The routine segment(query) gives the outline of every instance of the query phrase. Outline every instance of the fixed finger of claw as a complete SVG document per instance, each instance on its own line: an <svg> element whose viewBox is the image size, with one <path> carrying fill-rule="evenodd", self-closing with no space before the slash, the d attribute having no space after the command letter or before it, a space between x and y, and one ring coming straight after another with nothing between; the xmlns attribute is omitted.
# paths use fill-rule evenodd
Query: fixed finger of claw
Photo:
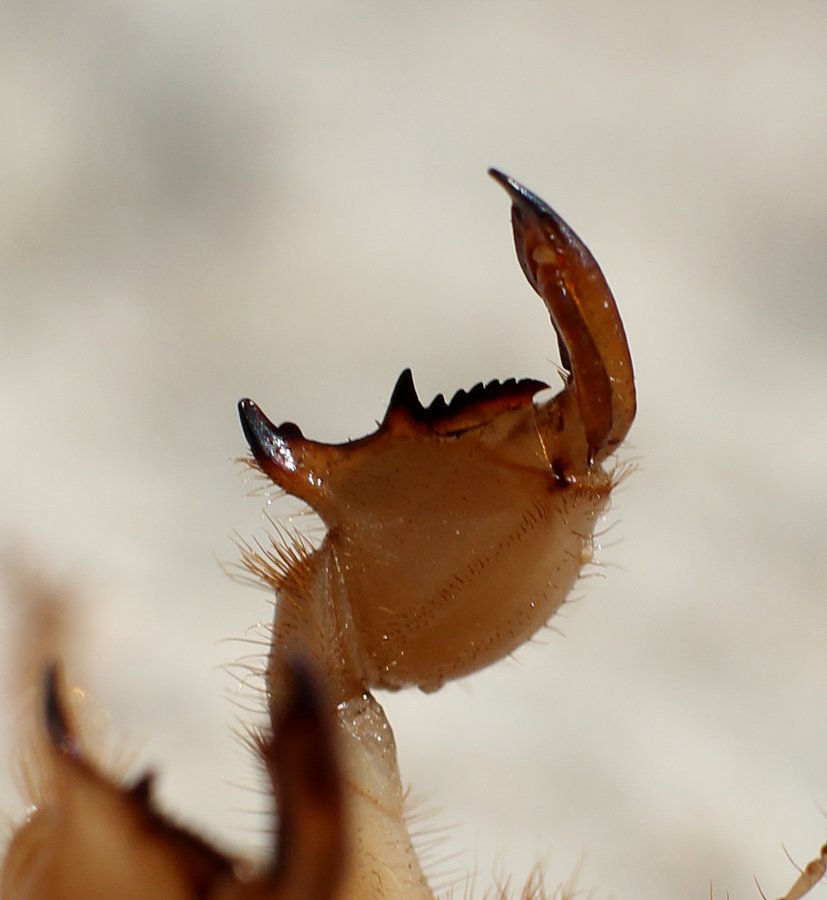
<svg viewBox="0 0 827 900"><path fill-rule="evenodd" d="M562 363L571 374L571 383L583 423L590 459L599 460L610 454L624 439L634 418L636 406L633 368L624 330L612 294L598 265L585 245L575 233L546 203L515 180L494 168L488 172L508 193L512 201L512 222L518 259L528 281L545 302L560 342Z"/></svg>
<svg viewBox="0 0 827 900"><path fill-rule="evenodd" d="M287 421L276 427L252 400L244 399L237 405L243 431L258 468L283 490L305 501L318 510L329 490L327 484L327 476L336 462L336 451L331 446L307 440L297 425Z"/></svg>

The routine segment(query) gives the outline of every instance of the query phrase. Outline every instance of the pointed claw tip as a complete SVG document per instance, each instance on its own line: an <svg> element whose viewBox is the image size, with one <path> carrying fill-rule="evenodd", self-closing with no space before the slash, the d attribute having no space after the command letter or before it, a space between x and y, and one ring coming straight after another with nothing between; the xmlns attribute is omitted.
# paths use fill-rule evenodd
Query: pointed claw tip
<svg viewBox="0 0 827 900"><path fill-rule="evenodd" d="M518 181L511 176L495 167L488 168L488 174L509 193L518 192L526 189Z"/></svg>
<svg viewBox="0 0 827 900"><path fill-rule="evenodd" d="M490 168L487 173L499 184L504 188L511 198L514 205L522 209L529 209L537 215L550 217L558 224L562 224L560 218L547 203L517 180L495 168Z"/></svg>
<svg viewBox="0 0 827 900"><path fill-rule="evenodd" d="M527 192L523 185L522 185L510 176L500 170L492 167L488 170L488 174L506 191L515 203Z"/></svg>
<svg viewBox="0 0 827 900"><path fill-rule="evenodd" d="M256 462L259 466L271 479L281 484L280 477L284 472L295 472L297 467L295 452L297 445L305 439L298 426L291 422L284 422L278 426L274 425L252 400L244 399L238 403L239 416L243 432Z"/></svg>
<svg viewBox="0 0 827 900"><path fill-rule="evenodd" d="M247 429L251 427L252 422L260 411L255 401L245 398L238 402L237 409L240 421L246 437L247 435Z"/></svg>
<svg viewBox="0 0 827 900"><path fill-rule="evenodd" d="M238 412L243 433L250 449L257 461L266 456L265 449L266 425L270 424L255 402L245 398L238 403Z"/></svg>
<svg viewBox="0 0 827 900"><path fill-rule="evenodd" d="M503 185L507 184L509 180L509 176L508 176L500 170L494 167L490 167L487 171L488 173L494 180Z"/></svg>

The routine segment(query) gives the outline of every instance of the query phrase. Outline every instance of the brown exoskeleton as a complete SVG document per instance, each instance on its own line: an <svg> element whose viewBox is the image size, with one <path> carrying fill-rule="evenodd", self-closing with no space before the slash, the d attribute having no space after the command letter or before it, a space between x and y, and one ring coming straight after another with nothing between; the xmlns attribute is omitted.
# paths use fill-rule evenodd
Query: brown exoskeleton
<svg viewBox="0 0 827 900"><path fill-rule="evenodd" d="M49 666L43 682L45 742L38 760L38 809L11 840L0 878L2 900L129 898L169 900L306 900L434 897L409 837L392 730L371 690L416 685L427 691L496 662L528 640L560 607L590 556L594 526L620 476L609 462L633 423L636 406L634 374L623 326L604 276L585 245L546 204L511 178L491 170L511 198L515 244L523 273L547 306L558 340L566 384L555 397L539 402L534 397L546 384L532 380L492 382L422 406L409 371L402 372L379 430L367 437L340 445L313 443L291 422L276 427L250 399L238 404L254 467L280 488L310 504L327 527L319 548L282 531L269 547L243 547L245 567L278 595L266 676L270 728L252 739L270 779L279 818L279 836L269 863L261 871L245 866L167 818L153 803L151 776L123 786L90 759L65 701L57 667ZM784 898L801 899L824 874L826 847ZM521 891L524 898L547 896L535 879Z"/></svg>

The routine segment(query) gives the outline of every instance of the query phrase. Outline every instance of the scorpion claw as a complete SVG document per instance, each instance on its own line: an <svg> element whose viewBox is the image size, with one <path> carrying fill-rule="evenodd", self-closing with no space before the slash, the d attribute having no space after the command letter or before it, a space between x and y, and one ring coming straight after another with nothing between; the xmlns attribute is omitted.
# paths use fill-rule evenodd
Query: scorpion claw
<svg viewBox="0 0 827 900"><path fill-rule="evenodd" d="M495 169L488 172L506 191L512 199L512 223L518 260L529 283L544 300L558 337L563 365L570 374L569 385L574 393L585 436L587 465L611 454L624 439L634 418L636 406L633 368L624 330L611 292L597 263L585 245L570 227L542 200L514 179Z"/></svg>
<svg viewBox="0 0 827 900"><path fill-rule="evenodd" d="M562 392L540 404L534 398L545 383L528 379L487 382L423 406L407 369L400 375L384 419L374 434L338 445L308 441L293 424L273 425L250 399L239 403L241 422L257 466L280 487L312 505L329 530L321 547L310 555L300 552L289 585L277 571L270 581L294 599L277 611L276 642L284 652L303 645L313 658L332 660L325 680L339 687L336 702L348 700L366 687L398 688L411 683L433 691L445 681L483 667L518 647L541 627L563 601L591 553L591 533L615 482L600 464L624 438L635 412L634 386L630 356L614 301L596 262L577 236L545 203L508 176L491 171L511 196L517 255L528 280L545 301L561 344L563 362L570 374ZM275 674L269 686L279 696Z"/></svg>

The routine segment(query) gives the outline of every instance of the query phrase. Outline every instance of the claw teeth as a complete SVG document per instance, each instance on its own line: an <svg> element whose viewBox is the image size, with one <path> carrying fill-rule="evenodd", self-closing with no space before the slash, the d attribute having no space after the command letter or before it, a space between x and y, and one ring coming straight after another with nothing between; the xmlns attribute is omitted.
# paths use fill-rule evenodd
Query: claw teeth
<svg viewBox="0 0 827 900"><path fill-rule="evenodd" d="M424 408L418 397L414 383L411 368L406 368L399 376L392 392L386 415L386 419L390 416L401 412L416 420L420 419L424 413Z"/></svg>

